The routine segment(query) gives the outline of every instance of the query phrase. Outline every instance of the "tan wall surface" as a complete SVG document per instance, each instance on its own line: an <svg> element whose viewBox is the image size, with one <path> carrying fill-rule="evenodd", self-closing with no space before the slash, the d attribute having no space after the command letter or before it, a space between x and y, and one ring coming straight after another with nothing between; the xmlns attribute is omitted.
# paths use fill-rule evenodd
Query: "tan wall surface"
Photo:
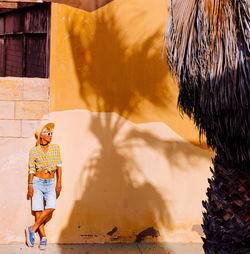
<svg viewBox="0 0 250 254"><path fill-rule="evenodd" d="M53 215L52 219L46 226L49 242L72 243L101 242L128 242L135 241L137 235L151 226L161 234L156 239L149 235L144 241L177 242L201 242L201 215L202 209L201 202L205 197L211 154L187 142L175 133L165 123L155 123L135 124L121 117L115 113L93 113L87 110L71 110L51 113L49 119L57 124L52 142L60 144L63 161L63 189L61 195L57 201L57 209ZM0 244L24 242L24 227L32 223L34 219L30 210L30 201L26 200L27 178L27 166L29 149L35 144L33 135L28 138L8 139L10 138L0 138L0 157L1 173L0 184L1 192L0 205L1 209L0 224ZM115 227L119 229L111 236L107 234Z"/></svg>
<svg viewBox="0 0 250 254"><path fill-rule="evenodd" d="M50 119L56 123L55 141L61 145L63 158L63 193L58 201L58 208L53 223L53 238L60 242L72 242L76 243L93 242L120 242L135 241L137 235L142 231L152 226L161 233L159 238L149 237L144 241L182 242L200 242L201 228L201 215L202 207L201 202L205 197L207 181L209 175L210 158L212 154L192 145L176 134L164 123L134 124L115 113L92 113L87 110L72 110L50 113ZM113 236L107 235L115 227L119 228Z"/></svg>
<svg viewBox="0 0 250 254"><path fill-rule="evenodd" d="M47 119L49 111L49 79L27 78L1 77L0 82L0 176L0 238L1 236L0 244L20 242L24 242L24 225L32 224L33 220L32 216L28 216L31 207L29 202L26 201L27 177L27 165L29 149L34 145L34 131L40 123L42 119Z"/></svg>
<svg viewBox="0 0 250 254"><path fill-rule="evenodd" d="M181 118L176 106L178 92L177 87L170 75L167 65L163 62L161 53L166 25L167 9L165 1L143 0L117 0L96 11L90 13L63 5L53 4L52 9L51 79L51 116L58 122L58 131L61 135L61 144L66 149L64 153L64 173L75 183L66 190L68 208L64 227L58 236L60 242L104 242L115 241L106 233L116 226L119 241L134 241L138 233L149 227L159 230L161 236L156 239L149 237L148 241L175 241L179 242L200 241L201 201L205 196L211 154L191 145L188 141L198 144L198 134L191 121Z"/></svg>
<svg viewBox="0 0 250 254"><path fill-rule="evenodd" d="M139 233L148 228L152 227L160 233L159 237L148 236L143 241L178 242L201 242L202 207L201 202L205 197L212 153L192 144L198 142L198 134L191 121L181 118L176 108L178 90L170 75L167 67L162 61L161 51L166 24L167 10L165 0L117 0L96 11L90 13L60 4L52 4L52 29L50 91L50 113L38 112L37 118L47 118L57 124L52 142L60 144L63 161L63 190L57 202L57 209L46 226L49 242L72 243L101 242L134 242ZM9 111L0 110L0 130L6 132L0 139L0 170L2 174L0 181L1 194L0 199L0 243L24 242L24 227L32 223L34 219L30 210L30 201L26 200L27 178L27 165L29 149L34 145L34 121L38 121L30 110L45 109L43 103L33 107L31 102L39 93L43 99L44 91L35 86L38 92L29 88L29 79L25 80L27 89L23 88L24 81L12 80L6 78L4 88L0 90L0 105ZM4 129L5 122L1 125L1 121L17 121L11 139L8 133L12 128ZM27 128L21 127L18 134L14 133L19 123ZM106 234L117 226L117 231L112 235Z"/></svg>

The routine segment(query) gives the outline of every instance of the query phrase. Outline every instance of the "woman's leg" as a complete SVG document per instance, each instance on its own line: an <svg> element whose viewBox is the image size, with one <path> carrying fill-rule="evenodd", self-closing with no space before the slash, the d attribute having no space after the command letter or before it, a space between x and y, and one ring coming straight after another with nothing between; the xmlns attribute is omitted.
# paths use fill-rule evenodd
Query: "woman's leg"
<svg viewBox="0 0 250 254"><path fill-rule="evenodd" d="M48 217L52 214L56 207L56 196L54 180L50 179L51 181L43 186L44 187L43 192L43 197L45 200L45 210L42 211L37 219L35 223L31 228L31 231L34 232L41 226L42 226Z"/></svg>
<svg viewBox="0 0 250 254"><path fill-rule="evenodd" d="M31 228L31 232L35 232L46 220L50 215L51 214L52 214L55 209L44 209L46 210L42 211L40 215L37 219L35 223Z"/></svg>
<svg viewBox="0 0 250 254"><path fill-rule="evenodd" d="M41 237L46 237L44 226L44 223L43 223L39 226L38 230L39 228L39 234L41 239L43 238ZM35 212L35 220L37 223L37 221L40 216L42 212L43 211L39 211Z"/></svg>

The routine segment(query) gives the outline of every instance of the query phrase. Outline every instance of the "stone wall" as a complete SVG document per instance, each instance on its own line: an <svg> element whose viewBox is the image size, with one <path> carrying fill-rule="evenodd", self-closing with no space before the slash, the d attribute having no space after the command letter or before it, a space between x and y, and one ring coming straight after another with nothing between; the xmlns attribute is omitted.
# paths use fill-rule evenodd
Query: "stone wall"
<svg viewBox="0 0 250 254"><path fill-rule="evenodd" d="M31 78L12 78L8 77L6 78L1 78L0 81L0 138L22 138L29 137L34 135L34 131L39 124L41 119L46 119L49 109L49 79Z"/></svg>

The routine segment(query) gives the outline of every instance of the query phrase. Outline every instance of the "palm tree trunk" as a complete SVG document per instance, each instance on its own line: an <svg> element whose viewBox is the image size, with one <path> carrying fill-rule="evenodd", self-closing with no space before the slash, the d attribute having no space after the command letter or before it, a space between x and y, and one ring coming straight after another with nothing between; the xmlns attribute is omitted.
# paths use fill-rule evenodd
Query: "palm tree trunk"
<svg viewBox="0 0 250 254"><path fill-rule="evenodd" d="M211 169L213 177L209 181L209 186L207 193L208 201L203 201L203 205L206 210L203 220L203 228L206 238L203 237L205 254L247 254L250 250L250 203L250 185L249 168L241 169L232 165L228 165L222 156L217 155L213 161L214 170Z"/></svg>

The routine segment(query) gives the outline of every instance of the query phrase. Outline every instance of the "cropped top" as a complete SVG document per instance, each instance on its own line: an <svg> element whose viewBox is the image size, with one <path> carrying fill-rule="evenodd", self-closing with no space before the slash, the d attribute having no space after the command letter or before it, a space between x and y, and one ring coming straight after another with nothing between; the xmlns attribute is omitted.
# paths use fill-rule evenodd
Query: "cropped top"
<svg viewBox="0 0 250 254"><path fill-rule="evenodd" d="M61 167L62 163L60 153L60 149L58 145L54 144L49 144L48 150L47 153L44 153L41 147L41 145L36 146L31 149L29 155L29 173L35 174L38 171L40 171L47 170L50 174L52 171L56 171L57 167Z"/></svg>

